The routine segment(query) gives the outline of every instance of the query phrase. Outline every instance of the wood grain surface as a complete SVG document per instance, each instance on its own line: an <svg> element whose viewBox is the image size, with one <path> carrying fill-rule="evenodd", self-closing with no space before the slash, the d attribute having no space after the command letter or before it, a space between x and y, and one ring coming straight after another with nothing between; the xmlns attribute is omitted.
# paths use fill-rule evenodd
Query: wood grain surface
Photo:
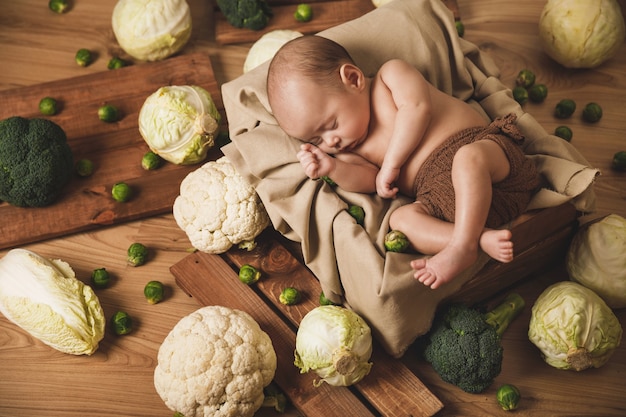
<svg viewBox="0 0 626 417"><path fill-rule="evenodd" d="M0 316L0 417L69 417L99 416L169 417L173 416L156 393L152 381L159 345L180 318L199 308L199 303L178 287L169 268L189 255L190 242L169 213L23 246L45 256L65 260L74 268L79 278L86 281L93 268L106 267L115 278L112 287L97 292L107 316L124 309L136 318L137 326L132 334L121 338L107 332L98 351L90 357L67 356L46 346ZM513 2L506 0L458 0L459 12L466 27L465 38L481 47L500 67L502 81L511 86L519 69L531 68L550 91L545 103L526 105L526 109L550 131L563 122L553 117L553 107L560 98L573 98L580 106L591 100L602 104L605 117L595 125L584 124L577 115L567 121L575 132L572 142L602 174L596 181L597 209L582 220L597 218L612 212L626 217L626 174L610 170L610 159L615 152L626 149L625 135L626 46L610 61L595 70L568 70L551 61L543 52L538 41L537 26L544 0ZM411 350L401 360L445 406L435 415L448 417L501 416L535 417L570 416L602 417L626 415L624 380L626 373L626 343L621 344L607 366L578 373L557 370L545 364L527 336L530 310L528 306L503 336L504 364L495 384L482 394L468 394L444 382ZM106 72L107 57L121 52L111 31L110 18L116 0L75 0L69 14L54 15L43 0L3 1L0 16L0 91ZM250 43L221 45L215 40L214 3L207 0L189 0L194 27L192 38L181 54L205 53L210 57L218 86L240 75ZM515 286L529 307L548 284L567 278L561 257L544 271ZM512 413L500 410L495 401L496 388L503 383L517 384L523 396L519 409ZM125 265L125 249L137 240L151 248L149 263L136 269ZM146 281L160 279L168 288L165 302L149 306L141 294ZM74 64L75 51L84 46L98 53L98 59L87 68ZM272 410L262 409L254 417L277 416ZM626 325L626 310L618 310L615 315ZM284 416L293 417L301 414L292 407ZM485 305L496 304L500 296L491 297ZM618 1L625 11L624 0Z"/></svg>
<svg viewBox="0 0 626 417"><path fill-rule="evenodd" d="M176 279L177 284L202 305L216 305L227 300L227 305L232 305L253 315L273 340L291 341L289 353L294 351L295 331L288 328L276 328L272 323L286 321L297 329L303 317L319 304L320 286L314 275L307 269L283 246L278 233L268 231L259 238L259 245L252 251L231 250L221 256L195 253L172 266L171 270ZM402 362L389 357L376 342L371 360L375 364L367 377L354 386L365 402L385 416L399 416L406 415L427 417L434 415L444 406ZM305 415L311 417L344 417L345 410L308 409L310 402L308 398L302 398L302 391L309 393L310 383L309 378L298 378L291 355L279 356L276 380L289 396L296 407ZM248 263L262 272L262 279L254 285L258 292L243 287L237 276L237 270ZM334 403L346 401L361 403L360 398L340 389L333 388L327 393L328 386L323 383L320 394L328 397L328 401ZM284 306L279 299L282 290L288 287L298 288L302 295L302 300L294 306ZM227 283L218 287L207 283L223 280ZM269 322L267 311L279 311L271 315ZM242 292L246 294L246 300L239 300Z"/></svg>
<svg viewBox="0 0 626 417"><path fill-rule="evenodd" d="M94 173L87 178L74 175L53 204L40 208L23 208L0 202L0 248L10 248L45 239L63 236L77 232L170 212L183 178L198 167L164 163L160 169L147 171L140 166L142 157L149 149L138 130L138 115L144 101L160 87L174 85L197 85L210 93L218 109L224 114L220 93L208 54L201 53L183 55L159 62L132 66L19 88L0 91L0 119L16 116L27 118L45 118L57 124L64 130L75 161L85 158L94 162ZM133 190L133 197L125 203L116 202L111 196L111 187L118 182L126 182ZM113 123L106 123L98 119L98 108L106 104L115 105L121 114L120 120ZM55 97L61 109L57 115L43 116L39 113L38 104L43 97ZM220 151L212 151L210 155L214 158Z"/></svg>

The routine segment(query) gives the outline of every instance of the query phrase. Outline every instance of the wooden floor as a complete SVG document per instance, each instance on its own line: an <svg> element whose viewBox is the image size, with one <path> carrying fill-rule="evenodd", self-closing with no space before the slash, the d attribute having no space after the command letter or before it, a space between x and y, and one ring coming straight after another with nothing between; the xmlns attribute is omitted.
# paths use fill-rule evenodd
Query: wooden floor
<svg viewBox="0 0 626 417"><path fill-rule="evenodd" d="M63 259L72 265L79 277L86 280L93 269L104 266L114 275L114 285L98 294L107 317L117 310L126 310L137 319L137 331L123 338L107 333L98 351L91 357L68 356L47 347L0 316L0 417L137 416L156 417L172 415L156 393L152 381L158 348L163 339L180 318L198 308L198 304L177 287L168 268L188 255L190 244L169 213L101 229L23 246L48 257ZM595 70L567 70L554 63L542 51L538 43L537 26L544 0L513 2L506 0L458 0L459 11L466 28L465 38L477 44L495 60L502 72L502 80L512 87L518 70L529 67L550 90L545 103L525 106L548 131L563 123L552 115L554 104L562 98L572 98L580 105L592 101L602 104L605 116L598 124L587 125L575 117L567 122L575 133L572 142L603 173L596 182L597 211L584 217L584 221L611 213L626 217L626 174L610 170L611 157L615 152L626 149L626 97L626 45L622 47L616 58ZM557 370L546 365L527 337L530 307L541 291L551 283L566 278L561 259L555 259L554 267L514 288L526 299L528 307L506 332L503 339L505 355L502 371L495 384L482 394L471 395L445 383L412 350L402 359L445 405L439 416L487 416L512 415L498 409L494 398L498 384L509 383L519 386L523 398L514 416L581 416L598 417L626 415L626 342L619 347L606 367L577 373ZM112 33L110 19L115 0L77 0L69 14L59 16L50 13L45 2L33 0L4 1L0 13L0 91L105 71L108 56L119 51ZM222 46L215 42L211 1L189 0L193 16L194 31L190 42L183 53L204 52L210 56L218 83L222 84L240 75L250 43ZM139 269L125 265L126 247L139 240L154 250L150 262ZM169 287L167 301L150 306L143 299L142 291L145 282L159 279ZM100 54L95 63L85 69L74 64L74 52L83 47L93 49ZM626 326L626 309L615 312L622 324ZM264 409L257 416L277 415ZM298 411L292 409L285 415L296 416ZM620 0L622 10L626 10L625 0Z"/></svg>

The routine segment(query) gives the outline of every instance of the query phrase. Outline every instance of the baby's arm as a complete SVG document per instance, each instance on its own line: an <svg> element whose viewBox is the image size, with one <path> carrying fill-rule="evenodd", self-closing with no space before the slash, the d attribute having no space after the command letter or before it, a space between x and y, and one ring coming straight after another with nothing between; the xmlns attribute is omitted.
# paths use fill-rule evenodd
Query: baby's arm
<svg viewBox="0 0 626 417"><path fill-rule="evenodd" d="M325 176L330 177L338 186L347 191L365 193L371 193L376 191L375 181L378 170L376 166L366 161L357 155L349 153L334 155L337 157L332 157L317 147L309 143L301 144L301 148L297 155L306 175L310 178L315 179Z"/></svg>
<svg viewBox="0 0 626 417"><path fill-rule="evenodd" d="M430 123L432 107L430 93L430 86L418 70L406 62L399 60L391 60L384 64L377 75L379 79L389 90L397 109L392 136L376 181L376 190L381 197L388 198L396 197L398 189L394 185L398 177L401 168L420 143Z"/></svg>

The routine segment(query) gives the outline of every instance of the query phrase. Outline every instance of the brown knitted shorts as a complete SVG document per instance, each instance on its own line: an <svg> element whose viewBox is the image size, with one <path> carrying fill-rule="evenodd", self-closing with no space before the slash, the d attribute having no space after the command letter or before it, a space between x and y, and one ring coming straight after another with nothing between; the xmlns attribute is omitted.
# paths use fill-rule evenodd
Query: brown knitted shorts
<svg viewBox="0 0 626 417"><path fill-rule="evenodd" d="M496 228L510 221L524 212L532 196L539 186L540 177L533 162L526 157L521 147L524 137L515 125L516 115L511 114L495 120L490 125L466 129L456 133L440 146L426 159L417 175L414 185L416 200L425 205L431 215L437 218L451 222L455 220L455 196L451 176L452 161L458 149L464 145L480 140L487 139L494 141L503 149L510 163L510 175L501 182L493 184L492 202L486 225L490 228Z"/></svg>

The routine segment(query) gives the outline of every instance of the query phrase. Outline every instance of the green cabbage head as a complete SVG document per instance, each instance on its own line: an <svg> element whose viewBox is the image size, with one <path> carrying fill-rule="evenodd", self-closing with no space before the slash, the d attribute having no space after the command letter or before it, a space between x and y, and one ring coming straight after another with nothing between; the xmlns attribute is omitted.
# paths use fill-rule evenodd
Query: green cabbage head
<svg viewBox="0 0 626 417"><path fill-rule="evenodd" d="M140 111L138 123L140 133L152 151L171 163L183 165L195 164L204 160L209 149L214 146L221 116L215 105L209 92L198 86L166 86L160 88L146 99Z"/></svg>
<svg viewBox="0 0 626 417"><path fill-rule="evenodd" d="M76 278L73 270L66 262L59 260L48 260L33 252L23 249L11 249L0 261L0 311L8 319L44 343L62 352L77 355L85 354L90 355L96 351L105 331L105 317L99 301L92 288Z"/></svg>
<svg viewBox="0 0 626 417"><path fill-rule="evenodd" d="M537 299L532 309L528 335L531 342L538 347L546 363L558 369L580 371L590 368L599 368L606 363L620 344L623 331L619 321L613 312L595 292L577 283L570 281L562 281L548 287Z"/></svg>
<svg viewBox="0 0 626 417"><path fill-rule="evenodd" d="M113 10L112 17L112 29L119 44L126 53L139 60L146 61L157 61L169 57L183 48L190 38L192 30L192 20L189 6L185 0L119 0Z"/></svg>
<svg viewBox="0 0 626 417"><path fill-rule="evenodd" d="M602 219L587 226L578 231L571 243L567 255L566 264L568 273L571 280L579 283L589 288L601 296L610 308L626 308L626 219L616 214L611 214Z"/></svg>
<svg viewBox="0 0 626 417"><path fill-rule="evenodd" d="M546 53L557 62L568 68L592 68L598 66L616 54L624 42L626 32L624 20L620 7L616 0L548 0L543 9L539 23L539 34L542 45Z"/></svg>
<svg viewBox="0 0 626 417"><path fill-rule="evenodd" d="M368 374L373 364L369 361L372 351L372 338L370 328L364 320L352 310L334 305L326 305L315 308L305 315L301 322L296 337L295 364L303 374L313 370L321 379L316 385L325 382L333 386L349 386L358 382Z"/></svg>

